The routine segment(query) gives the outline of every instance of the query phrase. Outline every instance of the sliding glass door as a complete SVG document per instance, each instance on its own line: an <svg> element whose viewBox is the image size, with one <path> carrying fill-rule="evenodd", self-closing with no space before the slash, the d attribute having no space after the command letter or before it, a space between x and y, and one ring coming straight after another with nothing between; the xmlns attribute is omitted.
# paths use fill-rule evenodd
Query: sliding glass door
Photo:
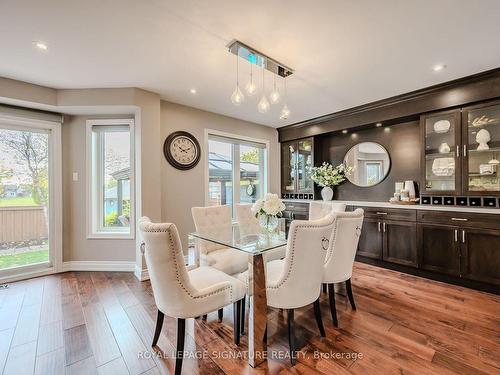
<svg viewBox="0 0 500 375"><path fill-rule="evenodd" d="M263 197L267 190L267 144L217 135L209 134L208 139L208 200L207 205L231 205L234 215L234 204L243 203L250 204Z"/></svg>
<svg viewBox="0 0 500 375"><path fill-rule="evenodd" d="M0 279L8 278L35 271L47 270L54 267L54 229L55 215L53 202L54 197L54 170L55 162L53 133L54 129L50 124L33 122L11 120L0 118Z"/></svg>

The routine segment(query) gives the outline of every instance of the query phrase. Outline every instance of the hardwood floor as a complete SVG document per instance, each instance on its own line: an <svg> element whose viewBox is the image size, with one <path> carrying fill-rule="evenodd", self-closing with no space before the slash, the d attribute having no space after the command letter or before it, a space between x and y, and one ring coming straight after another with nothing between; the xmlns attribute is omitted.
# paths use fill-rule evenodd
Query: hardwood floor
<svg viewBox="0 0 500 375"><path fill-rule="evenodd" d="M322 314L327 336L321 339L317 328L312 307L295 311L297 347L301 349L296 367L291 368L287 352L286 312L269 310L268 345L270 358L267 366L251 369L243 356L248 344L244 335L238 348L233 343L231 307L225 309L223 323L217 323L217 312L208 315L208 321L189 319L186 324L186 357L183 368L183 374L287 374L458 374L500 374L500 297L370 266L356 263L352 284L357 311L352 310L343 290L338 290L337 301L339 329L332 325L326 293L321 296ZM172 374L174 363L170 356L175 349L176 321L166 316L158 346L161 350L155 357L150 347L153 338L156 310L149 282L139 283L131 273L105 272L69 272L63 274L39 278L10 284L10 288L0 291L0 367L5 375L34 374L114 374Z"/></svg>

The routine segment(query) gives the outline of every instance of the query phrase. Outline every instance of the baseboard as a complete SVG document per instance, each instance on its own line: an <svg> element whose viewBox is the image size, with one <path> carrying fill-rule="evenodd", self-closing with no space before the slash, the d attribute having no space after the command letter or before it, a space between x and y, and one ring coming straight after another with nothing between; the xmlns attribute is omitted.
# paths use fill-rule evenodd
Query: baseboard
<svg viewBox="0 0 500 375"><path fill-rule="evenodd" d="M127 272L135 272L135 261L71 261L63 263L63 272L70 271L104 271Z"/></svg>
<svg viewBox="0 0 500 375"><path fill-rule="evenodd" d="M135 266L134 274L138 280L142 281L149 280L149 274L147 268L141 270L139 267Z"/></svg>

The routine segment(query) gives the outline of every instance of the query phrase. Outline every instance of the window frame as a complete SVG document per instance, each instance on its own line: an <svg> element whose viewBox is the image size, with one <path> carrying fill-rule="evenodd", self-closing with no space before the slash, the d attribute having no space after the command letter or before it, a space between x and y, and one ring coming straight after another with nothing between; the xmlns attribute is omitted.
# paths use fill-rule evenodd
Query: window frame
<svg viewBox="0 0 500 375"><path fill-rule="evenodd" d="M86 121L86 169L87 191L87 239L135 239L135 139L135 123L134 119L128 118L123 119L94 119ZM94 149L92 134L92 130L93 126L129 126L130 139L130 225L128 231L114 230L103 226L101 221L103 217L103 199L101 179L102 171L102 163L94 165L98 160L102 160L102 150L98 152L98 157L94 159L93 155ZM97 178L92 172L97 169Z"/></svg>
<svg viewBox="0 0 500 375"><path fill-rule="evenodd" d="M270 189L270 159L269 155L270 149L270 140L249 137L237 134L229 133L212 129L205 129L204 144L205 149L203 153L204 163L204 172L205 176L204 180L205 198L205 206L208 206L209 202L209 140L210 136L226 138L244 142L257 143L265 145L265 159L263 163L264 170L263 174L265 178L264 185L263 194L269 193ZM236 204L240 204L240 188L236 189L235 187L240 185L240 170L239 166L240 162L240 158L239 147L232 147L233 165L233 192L232 201L233 209Z"/></svg>

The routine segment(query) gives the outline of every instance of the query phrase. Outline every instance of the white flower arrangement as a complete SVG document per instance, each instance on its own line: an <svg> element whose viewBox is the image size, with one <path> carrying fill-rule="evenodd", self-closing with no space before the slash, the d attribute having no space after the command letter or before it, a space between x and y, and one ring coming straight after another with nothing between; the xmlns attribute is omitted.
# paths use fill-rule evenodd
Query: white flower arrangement
<svg viewBox="0 0 500 375"><path fill-rule="evenodd" d="M317 184L321 187L331 187L336 186L345 181L347 177L351 174L353 168L347 166L343 163L335 167L334 167L329 163L325 162L319 167L313 167L311 179Z"/></svg>
<svg viewBox="0 0 500 375"><path fill-rule="evenodd" d="M268 193L265 197L257 200L253 205L251 209L253 214L257 219L261 215L271 216L278 217L282 217L284 211L286 207L282 200L278 196L277 194Z"/></svg>

